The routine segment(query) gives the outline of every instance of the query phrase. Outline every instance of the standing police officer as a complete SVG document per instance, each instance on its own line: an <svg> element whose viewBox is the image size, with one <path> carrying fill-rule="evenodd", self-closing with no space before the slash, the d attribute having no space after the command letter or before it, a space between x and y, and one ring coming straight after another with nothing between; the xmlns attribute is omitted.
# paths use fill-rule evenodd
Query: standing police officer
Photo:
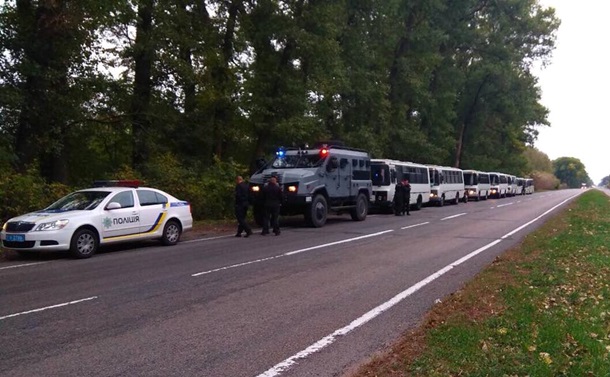
<svg viewBox="0 0 610 377"><path fill-rule="evenodd" d="M235 215L238 222L238 228L235 237L241 237L241 233L245 231L245 237L251 236L252 231L247 222L246 218L249 202L249 197L248 199L249 192L248 185L241 176L236 176L235 197Z"/></svg>
<svg viewBox="0 0 610 377"><path fill-rule="evenodd" d="M406 212L406 215L410 215L410 202L411 190L411 186L408 179L404 179L402 184L404 197L403 202L404 203L403 214Z"/></svg>
<svg viewBox="0 0 610 377"><path fill-rule="evenodd" d="M276 236L280 235L279 220L279 215L281 204L283 201L283 192L277 182L277 178L274 174L269 180L262 190L262 195L264 203L264 209L265 213L264 217L263 228L261 235L265 235L269 234L270 223Z"/></svg>

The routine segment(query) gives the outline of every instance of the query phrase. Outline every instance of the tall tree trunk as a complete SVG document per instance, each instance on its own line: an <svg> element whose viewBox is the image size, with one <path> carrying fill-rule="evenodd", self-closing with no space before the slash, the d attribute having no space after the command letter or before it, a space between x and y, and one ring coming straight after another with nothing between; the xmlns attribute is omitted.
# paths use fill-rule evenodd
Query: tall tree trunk
<svg viewBox="0 0 610 377"><path fill-rule="evenodd" d="M482 91L488 80L490 76L486 75L479 85L475 95L459 126L458 135L456 143L456 156L454 164L454 167L460 167L461 162L466 131L471 123L476 112L476 108L479 102L481 95Z"/></svg>
<svg viewBox="0 0 610 377"><path fill-rule="evenodd" d="M136 36L134 48L134 63L135 61L133 92L131 107L131 117L133 137L132 163L135 168L139 168L148 160L150 152L148 136L151 132L150 111L152 91L152 67L154 56L154 50L152 32L153 30L152 19L154 0L141 0L138 6L138 19L136 27Z"/></svg>
<svg viewBox="0 0 610 377"><path fill-rule="evenodd" d="M214 108L214 154L220 158L223 154L227 142L226 137L228 129L231 125L230 118L232 116L230 99L231 95L230 74L230 69L229 64L234 54L234 43L237 18L243 5L243 0L234 0L229 4L228 14L225 31L221 48L222 58L221 65L217 67L216 82L217 92L221 93L222 97L216 100Z"/></svg>
<svg viewBox="0 0 610 377"><path fill-rule="evenodd" d="M25 84L23 88L23 98L15 141L15 148L18 159L18 169L22 171L32 164L36 159L40 160L41 174L46 180L67 183L68 179L68 167L65 148L66 134L66 109L62 105L69 91L68 72L71 58L74 53L74 47L65 42L72 38L72 23L62 2L48 2L34 3L30 0L18 0L16 4L19 21L18 31L23 52L22 65L27 68L21 73L25 75Z"/></svg>

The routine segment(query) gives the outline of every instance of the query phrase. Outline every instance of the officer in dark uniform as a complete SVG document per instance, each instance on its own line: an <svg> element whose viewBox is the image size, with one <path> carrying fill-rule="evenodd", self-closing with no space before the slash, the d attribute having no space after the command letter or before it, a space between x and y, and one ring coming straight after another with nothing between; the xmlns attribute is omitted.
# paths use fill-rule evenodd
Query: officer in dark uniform
<svg viewBox="0 0 610 377"><path fill-rule="evenodd" d="M252 231L246 220L246 218L249 202L249 190L248 185L241 176L236 176L235 197L235 215L238 222L238 228L235 237L241 237L242 232L246 232L245 237L249 237L252 233Z"/></svg>
<svg viewBox="0 0 610 377"><path fill-rule="evenodd" d="M408 179L404 179L402 184L403 190L404 199L403 200L404 204L403 213L404 215L405 211L407 215L410 215L410 204L411 186Z"/></svg>
<svg viewBox="0 0 610 377"><path fill-rule="evenodd" d="M272 176L262 190L262 195L264 203L265 217L264 215L263 229L261 235L265 235L269 234L270 224L276 236L280 235L279 220L279 214L281 205L283 201L283 192L277 181L277 176Z"/></svg>
<svg viewBox="0 0 610 377"><path fill-rule="evenodd" d="M402 183L401 181L398 181L395 187L394 198L394 212L396 216L400 216L403 214L404 208L404 195Z"/></svg>

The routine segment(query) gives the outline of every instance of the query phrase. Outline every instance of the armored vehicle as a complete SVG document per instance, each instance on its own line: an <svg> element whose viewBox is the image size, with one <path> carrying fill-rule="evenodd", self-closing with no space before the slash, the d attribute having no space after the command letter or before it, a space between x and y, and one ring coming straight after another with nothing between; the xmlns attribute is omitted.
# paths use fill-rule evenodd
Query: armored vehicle
<svg viewBox="0 0 610 377"><path fill-rule="evenodd" d="M303 214L307 223L314 227L322 227L326 222L329 211L340 213L349 212L353 220L363 221L367 215L372 191L370 157L366 151L335 145L321 144L313 148L279 148L274 159L267 163L250 177L250 191L253 204L255 221L260 225L263 219L262 189L270 177L275 176L284 193L284 202L281 208L281 215L292 215Z"/></svg>

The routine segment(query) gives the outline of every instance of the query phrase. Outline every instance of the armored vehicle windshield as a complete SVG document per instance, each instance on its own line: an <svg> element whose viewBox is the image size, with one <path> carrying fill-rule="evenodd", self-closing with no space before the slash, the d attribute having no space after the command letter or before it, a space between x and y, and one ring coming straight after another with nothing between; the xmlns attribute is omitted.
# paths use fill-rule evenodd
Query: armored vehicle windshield
<svg viewBox="0 0 610 377"><path fill-rule="evenodd" d="M310 153L292 154L285 154L276 156L274 160L269 163L266 168L281 169L306 168L312 168L321 166L324 160L324 158L318 153Z"/></svg>

